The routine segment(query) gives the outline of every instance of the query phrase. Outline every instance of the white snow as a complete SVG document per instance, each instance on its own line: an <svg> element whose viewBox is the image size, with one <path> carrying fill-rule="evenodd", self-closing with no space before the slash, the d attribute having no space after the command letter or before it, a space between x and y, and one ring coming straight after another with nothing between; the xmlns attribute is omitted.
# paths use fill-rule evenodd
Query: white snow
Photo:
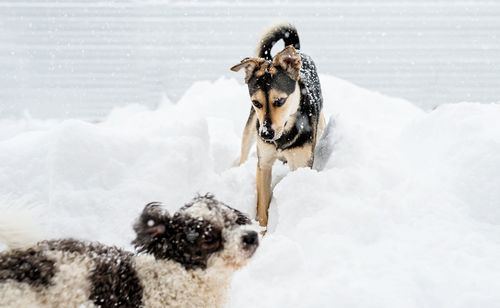
<svg viewBox="0 0 500 308"><path fill-rule="evenodd" d="M409 102L368 91L331 76L321 76L326 115L334 119L333 154L322 172L302 168L290 174L287 167L278 163L274 167L274 195L270 210L270 228L253 261L235 276L229 307L500 307L500 104L461 103L443 106L426 113ZM4 209L20 202L36 216L50 238L71 236L83 239L96 240L129 248L133 235L131 225L146 203L161 200L169 211L174 211L198 193L211 192L231 206L255 215L255 152L242 167L231 167L239 152L241 134L250 106L246 87L233 80L221 79L214 82L197 82L176 105L165 101L156 111L134 105L114 110L102 123L94 124L72 119L63 121L43 121L26 117L22 119L0 119L0 198Z"/></svg>

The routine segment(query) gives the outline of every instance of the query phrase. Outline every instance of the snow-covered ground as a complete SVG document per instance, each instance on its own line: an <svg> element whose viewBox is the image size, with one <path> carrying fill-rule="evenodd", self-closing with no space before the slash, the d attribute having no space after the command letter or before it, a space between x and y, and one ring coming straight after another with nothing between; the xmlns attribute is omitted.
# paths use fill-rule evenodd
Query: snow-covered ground
<svg viewBox="0 0 500 308"><path fill-rule="evenodd" d="M322 75L326 114L336 120L334 153L323 172L303 168L290 174L285 166L277 163L274 169L274 195L270 210L270 229L253 261L235 276L229 307L500 307L500 146L500 104L461 103L441 106L430 112L425 112L409 102L365 90L331 76ZM250 107L246 88L235 80L221 79L213 83L201 81L193 85L178 103L163 102L156 111L134 105L114 110L103 122L96 124L75 120L0 119L0 199L4 210L28 209L41 224L47 237L75 237L128 247L133 235L131 224L147 201L163 201L172 212L198 193L210 192L232 206L255 215L255 153L242 167L231 167L239 152L240 135Z"/></svg>

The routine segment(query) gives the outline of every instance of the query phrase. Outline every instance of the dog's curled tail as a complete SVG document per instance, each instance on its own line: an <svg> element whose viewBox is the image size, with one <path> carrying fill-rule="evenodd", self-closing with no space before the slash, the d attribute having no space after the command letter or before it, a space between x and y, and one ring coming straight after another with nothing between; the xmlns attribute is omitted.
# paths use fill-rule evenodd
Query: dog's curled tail
<svg viewBox="0 0 500 308"><path fill-rule="evenodd" d="M8 249L12 249L23 248L31 246L43 239L43 232L41 226L31 218L31 213L24 210L17 210L0 208L0 250L7 248Z"/></svg>
<svg viewBox="0 0 500 308"><path fill-rule="evenodd" d="M274 26L263 35L259 42L257 52L257 56L264 59L268 60L272 60L271 50L275 43L282 39L284 40L285 47L291 45L296 49L300 49L300 45L298 33L295 27L291 24L287 23L283 23Z"/></svg>

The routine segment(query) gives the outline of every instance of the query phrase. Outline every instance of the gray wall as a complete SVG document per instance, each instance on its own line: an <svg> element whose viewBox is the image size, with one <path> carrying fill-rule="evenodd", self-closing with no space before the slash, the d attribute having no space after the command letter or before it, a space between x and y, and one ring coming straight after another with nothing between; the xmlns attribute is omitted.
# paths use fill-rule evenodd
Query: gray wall
<svg viewBox="0 0 500 308"><path fill-rule="evenodd" d="M333 74L367 88L391 95L405 98L427 108L444 103L466 101L491 102L500 100L500 1L347 1L261 1L235 2L138 0L134 1L29 1L1 0L0 5L0 114L5 115L18 115L26 111L37 117L76 117L98 120L114 106L130 103L138 103L156 106L164 93L175 102L196 79L214 80L223 75L243 79L227 69L242 58L253 54L256 41L263 30L276 21L287 20L296 24L302 40L302 49L316 60L320 73Z"/></svg>

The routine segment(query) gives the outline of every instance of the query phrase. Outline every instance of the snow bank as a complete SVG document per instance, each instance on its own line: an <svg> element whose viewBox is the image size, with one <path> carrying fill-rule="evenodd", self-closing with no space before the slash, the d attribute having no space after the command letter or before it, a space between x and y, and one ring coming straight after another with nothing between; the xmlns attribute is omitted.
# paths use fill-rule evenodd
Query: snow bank
<svg viewBox="0 0 500 308"><path fill-rule="evenodd" d="M463 103L442 106L427 114L409 102L365 90L331 76L322 76L326 115L335 118L334 153L322 172L302 168L292 173L277 162L274 169L274 195L270 210L270 229L253 261L234 278L230 307L492 307L500 305L500 145L500 105ZM128 247L133 236L131 224L146 202L163 201L172 212L197 193L211 192L230 205L255 216L256 191L254 186L256 159L255 152L242 167L231 167L239 152L240 135L250 107L245 87L233 80L221 79L213 83L203 82L195 83L177 104L163 103L156 111L135 105L115 110L101 123L93 124L76 120L56 121L41 121L29 118L0 120L0 198L4 209L21 201L25 208L34 211L49 237L73 237L95 240Z"/></svg>

